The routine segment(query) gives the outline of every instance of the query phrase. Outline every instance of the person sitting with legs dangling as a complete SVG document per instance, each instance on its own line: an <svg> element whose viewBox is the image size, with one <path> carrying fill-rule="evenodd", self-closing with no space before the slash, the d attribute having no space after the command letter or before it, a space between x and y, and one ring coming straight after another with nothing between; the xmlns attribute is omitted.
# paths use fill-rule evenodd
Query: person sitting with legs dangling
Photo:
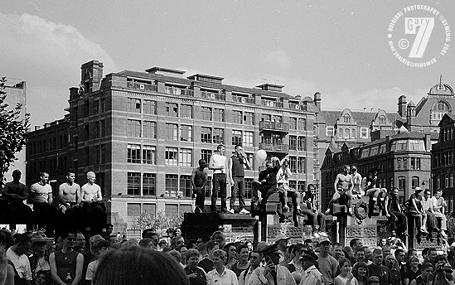
<svg viewBox="0 0 455 285"><path fill-rule="evenodd" d="M329 204L329 208L325 212L326 215L333 214L333 207L336 202L341 206L346 206L346 213L351 216L350 209L350 202L351 198L349 194L349 190L352 183L352 178L350 174L349 175L350 169L350 165L345 165L342 172L337 175L335 180L334 185L335 192Z"/></svg>

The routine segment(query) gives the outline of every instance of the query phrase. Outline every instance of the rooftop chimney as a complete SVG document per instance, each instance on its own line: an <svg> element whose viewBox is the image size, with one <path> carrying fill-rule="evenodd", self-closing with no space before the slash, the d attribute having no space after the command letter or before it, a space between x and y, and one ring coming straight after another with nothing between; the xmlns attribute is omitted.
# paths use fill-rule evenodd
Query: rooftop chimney
<svg viewBox="0 0 455 285"><path fill-rule="evenodd" d="M318 92L317 91L314 95L314 99L313 100L315 104L318 108L320 111L321 109L321 94Z"/></svg>

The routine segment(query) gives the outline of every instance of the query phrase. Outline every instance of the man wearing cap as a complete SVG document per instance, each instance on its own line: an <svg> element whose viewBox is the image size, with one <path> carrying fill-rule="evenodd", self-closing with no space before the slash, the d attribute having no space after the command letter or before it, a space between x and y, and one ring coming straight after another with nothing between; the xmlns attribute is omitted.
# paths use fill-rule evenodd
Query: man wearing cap
<svg viewBox="0 0 455 285"><path fill-rule="evenodd" d="M320 242L320 252L317 259L319 271L321 272L324 279L324 284L334 284L334 278L337 276L338 262L335 258L328 254L331 246L331 242L327 237Z"/></svg>
<svg viewBox="0 0 455 285"><path fill-rule="evenodd" d="M280 257L276 243L266 247L262 250L266 263L264 270L264 275L268 281L266 284L287 285L297 285L289 270L285 266L279 265L279 261Z"/></svg>
<svg viewBox="0 0 455 285"><path fill-rule="evenodd" d="M324 284L322 273L316 268L315 264L317 257L313 252L309 251L305 251L300 259L302 264L302 272L300 285L319 285Z"/></svg>

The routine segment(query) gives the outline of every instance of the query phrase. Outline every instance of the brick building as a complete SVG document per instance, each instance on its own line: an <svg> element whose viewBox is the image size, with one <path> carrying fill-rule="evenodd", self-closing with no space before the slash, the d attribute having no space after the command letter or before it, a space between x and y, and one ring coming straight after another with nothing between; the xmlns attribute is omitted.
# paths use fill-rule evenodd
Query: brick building
<svg viewBox="0 0 455 285"><path fill-rule="evenodd" d="M375 131L379 130L383 133L388 132L393 135L400 126L396 124L402 119L398 113L389 113L381 109L366 111L354 111L348 108L337 111L322 110L322 97L320 93L315 93L313 99L307 97L303 99L308 108L316 113L314 126L315 134L314 145L315 149L314 156L314 169L315 183L321 186L321 176L320 169L324 160L327 149L338 150L345 144L352 148L353 147L360 146L370 142ZM321 195L323 196L322 191L320 188Z"/></svg>
<svg viewBox="0 0 455 285"><path fill-rule="evenodd" d="M400 96L398 100L398 114L404 119L400 122L410 131L414 131L428 133L432 132L435 133L439 133L439 123L444 115L454 110L455 102L455 95L451 86L442 82L442 75L439 84L434 85L428 92L426 97L422 97L416 105L413 101L407 102L406 96Z"/></svg>
<svg viewBox="0 0 455 285"><path fill-rule="evenodd" d="M118 230L133 229L138 216L144 212L155 214L163 210L168 217L192 210L190 179L191 172L201 157L208 160L218 144L226 144L226 154L232 153L235 144L241 142L254 169L246 171L246 196L251 196L253 178L258 176L258 167L253 155L259 148L280 157L289 155L291 169L294 174L290 182L296 187L306 187L307 183L313 182L313 160L306 157L313 157L313 128L314 114L299 97L294 97L282 92L283 86L266 84L251 88L223 84L223 77L199 74L184 77L184 71L155 67L142 72L127 70L103 76L103 64L96 60L81 65L81 88L70 88L68 115L62 120L48 124L45 128L32 132L28 143L33 148L27 153L28 169L35 175L40 170L47 170L60 181L64 179L63 169L69 168L76 169L79 184L85 183L84 173L90 170L95 171L105 196L108 200L109 218Z"/></svg>
<svg viewBox="0 0 455 285"><path fill-rule="evenodd" d="M6 91L6 96L5 103L9 105L10 108L15 108L17 104L21 104L22 106L20 117L25 120L26 108L26 92L27 90L25 81L16 82L14 83L10 80L6 82L4 91ZM15 169L19 169L22 173L22 181L25 181L26 177L26 167L25 163L26 155L26 146L20 152L16 153L16 160L11 163L8 171L4 174L4 178L8 181L12 181L12 173Z"/></svg>
<svg viewBox="0 0 455 285"><path fill-rule="evenodd" d="M452 113L448 113L443 116L439 124L440 129L438 143L433 144L432 153L432 179L433 189L443 189L443 195L448 203L448 211L454 211L455 191L454 183L455 169L455 115Z"/></svg>
<svg viewBox="0 0 455 285"><path fill-rule="evenodd" d="M321 169L322 184L321 188L323 209L326 208L334 192L334 183L336 176L342 169L344 165L356 165L359 173L364 177L368 171L375 168L379 170L378 181L378 186L387 188L398 187L400 191L401 202L410 195L415 187L430 188L431 154L432 142L437 140L435 135L416 132L408 132L403 127L400 133L393 135L388 132L375 131L372 135L375 140L362 146L353 146L348 142L343 144L341 148L337 147L333 140L327 149Z"/></svg>

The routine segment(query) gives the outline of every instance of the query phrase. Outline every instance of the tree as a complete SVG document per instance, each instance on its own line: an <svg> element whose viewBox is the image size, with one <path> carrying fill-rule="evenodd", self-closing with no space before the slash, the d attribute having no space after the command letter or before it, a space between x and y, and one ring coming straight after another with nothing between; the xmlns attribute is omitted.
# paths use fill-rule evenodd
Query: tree
<svg viewBox="0 0 455 285"><path fill-rule="evenodd" d="M180 227L183 221L183 214L178 216L170 216L166 215L164 211L160 211L155 215L145 212L140 215L137 221L137 226L141 231L148 228L153 228L157 231L165 231L169 228L176 228Z"/></svg>
<svg viewBox="0 0 455 285"><path fill-rule="evenodd" d="M0 79L0 186L3 186L3 175L8 169L11 163L16 159L15 154L22 150L22 149L26 143L26 134L29 127L29 114L25 114L25 118L21 118L22 104L17 104L15 108L10 108L8 104L5 101L7 94L5 85L7 80L5 76Z"/></svg>

